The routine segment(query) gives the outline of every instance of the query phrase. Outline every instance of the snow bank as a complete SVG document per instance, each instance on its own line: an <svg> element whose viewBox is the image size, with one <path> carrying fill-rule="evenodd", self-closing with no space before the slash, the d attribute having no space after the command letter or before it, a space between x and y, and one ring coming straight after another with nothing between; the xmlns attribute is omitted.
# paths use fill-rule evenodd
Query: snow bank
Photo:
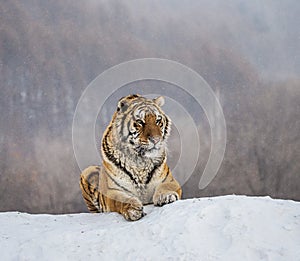
<svg viewBox="0 0 300 261"><path fill-rule="evenodd" d="M161 208L150 206L146 207L147 216L136 222L126 222L121 215L115 213L103 214L42 215L33 215L15 212L0 213L0 240L1 260L240 260L300 260L300 202L280 200L274 200L270 198L257 198L241 196L224 196L226 197L192 199L179 201Z"/></svg>

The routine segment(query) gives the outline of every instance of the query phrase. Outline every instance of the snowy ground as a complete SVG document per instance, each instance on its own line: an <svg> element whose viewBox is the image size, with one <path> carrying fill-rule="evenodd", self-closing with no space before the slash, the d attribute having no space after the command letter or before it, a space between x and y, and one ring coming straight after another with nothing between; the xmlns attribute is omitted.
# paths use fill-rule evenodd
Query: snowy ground
<svg viewBox="0 0 300 261"><path fill-rule="evenodd" d="M136 222L127 222L117 213L103 214L41 215L32 215L16 212L0 213L0 244L1 260L231 260L300 260L300 202L273 200L267 197L259 198L240 196L227 196L223 197L183 200L160 208L151 206L146 207L147 216Z"/></svg>

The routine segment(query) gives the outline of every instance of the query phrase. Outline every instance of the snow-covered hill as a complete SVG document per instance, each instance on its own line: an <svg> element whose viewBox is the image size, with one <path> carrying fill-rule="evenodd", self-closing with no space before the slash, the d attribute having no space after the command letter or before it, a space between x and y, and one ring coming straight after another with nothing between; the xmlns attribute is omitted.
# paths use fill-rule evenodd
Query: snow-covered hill
<svg viewBox="0 0 300 261"><path fill-rule="evenodd" d="M161 208L150 206L146 207L147 216L136 222L125 221L121 215L115 213L103 214L42 215L32 215L18 212L0 213L0 246L1 260L231 260L300 260L300 202L281 200L274 200L268 197L258 198L239 196L224 196L226 197L192 199L179 201Z"/></svg>

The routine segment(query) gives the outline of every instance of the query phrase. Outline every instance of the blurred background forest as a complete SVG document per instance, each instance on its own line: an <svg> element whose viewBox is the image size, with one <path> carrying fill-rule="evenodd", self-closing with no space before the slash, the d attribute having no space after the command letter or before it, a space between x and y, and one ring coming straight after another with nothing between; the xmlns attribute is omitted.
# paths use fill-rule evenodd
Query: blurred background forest
<svg viewBox="0 0 300 261"><path fill-rule="evenodd" d="M174 60L190 67L202 76L218 95L223 109L227 126L227 145L224 160L216 177L205 190L198 190L198 183L208 157L209 140L204 131L200 139L205 147L201 155L201 159L194 174L183 187L185 198L228 194L267 195L277 198L300 200L300 15L300 2L287 0L245 1L241 0L219 1L158 0L146 1L87 0L83 1L2 0L0 7L0 176L0 211L16 210L34 213L65 213L86 211L78 185L80 170L77 165L72 148L72 121L76 105L82 93L89 83L103 71L119 63L138 58L156 57ZM115 101L109 105L115 108ZM97 133L99 140L102 134Z"/></svg>

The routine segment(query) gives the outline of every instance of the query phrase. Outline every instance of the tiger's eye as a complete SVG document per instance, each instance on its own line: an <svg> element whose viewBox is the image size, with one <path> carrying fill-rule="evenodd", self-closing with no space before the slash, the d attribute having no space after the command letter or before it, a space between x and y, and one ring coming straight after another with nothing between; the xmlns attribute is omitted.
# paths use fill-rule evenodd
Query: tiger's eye
<svg viewBox="0 0 300 261"><path fill-rule="evenodd" d="M145 123L141 120L139 119L137 120L136 120L135 124L137 124L141 126L145 125L143 124Z"/></svg>
<svg viewBox="0 0 300 261"><path fill-rule="evenodd" d="M162 118L160 117L159 116L156 120L156 124L159 125L162 123Z"/></svg>

